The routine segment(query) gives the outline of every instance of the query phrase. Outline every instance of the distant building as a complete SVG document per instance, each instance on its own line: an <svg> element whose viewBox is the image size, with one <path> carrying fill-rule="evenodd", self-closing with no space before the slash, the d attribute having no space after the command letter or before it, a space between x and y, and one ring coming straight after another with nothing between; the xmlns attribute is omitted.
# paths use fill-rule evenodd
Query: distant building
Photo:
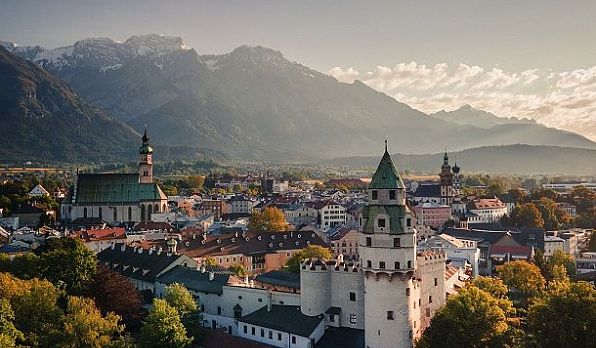
<svg viewBox="0 0 596 348"><path fill-rule="evenodd" d="M554 183L542 184L542 188L544 189L548 189L556 191L560 191L564 192L566 191L570 191L574 188L583 186L584 187L592 190L596 190L596 182L561 182L559 183Z"/></svg>
<svg viewBox="0 0 596 348"><path fill-rule="evenodd" d="M412 209L416 215L418 225L421 225L436 228L442 227L445 222L451 219L451 206L434 203L423 203L416 206L413 206Z"/></svg>
<svg viewBox="0 0 596 348"><path fill-rule="evenodd" d="M468 204L468 212L471 213L467 215L468 219L468 224L479 223L490 223L499 222L503 216L507 215L508 210L507 206L496 197L492 198L479 198L474 200Z"/></svg>
<svg viewBox="0 0 596 348"><path fill-rule="evenodd" d="M347 262L348 261L352 261L356 262L358 259L358 240L359 238L357 230L346 226L341 226L334 234L329 237L330 243L330 248L331 248L333 257L336 258L342 255L342 259Z"/></svg>
<svg viewBox="0 0 596 348"><path fill-rule="evenodd" d="M577 213L577 209L576 206L573 205L565 202L558 202L560 203L556 203L558 209L560 209L571 216L572 217L576 217Z"/></svg>
<svg viewBox="0 0 596 348"><path fill-rule="evenodd" d="M561 238L554 236L545 236L544 239L544 255L548 257L552 256L555 252L556 251L566 252L565 251L565 240Z"/></svg>
<svg viewBox="0 0 596 348"><path fill-rule="evenodd" d="M27 194L31 197L49 196L50 195L48 191L40 184L38 184Z"/></svg>
<svg viewBox="0 0 596 348"><path fill-rule="evenodd" d="M313 204L312 207L318 211L318 223L321 229L325 230L329 228L344 224L346 224L347 220L347 211L346 207L337 202L331 201L320 201Z"/></svg>

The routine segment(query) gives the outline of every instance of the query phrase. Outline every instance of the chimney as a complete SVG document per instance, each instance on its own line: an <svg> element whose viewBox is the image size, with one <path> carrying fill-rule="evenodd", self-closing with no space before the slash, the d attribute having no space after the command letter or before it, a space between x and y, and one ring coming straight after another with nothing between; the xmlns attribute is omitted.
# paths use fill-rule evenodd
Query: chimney
<svg viewBox="0 0 596 348"><path fill-rule="evenodd" d="M206 267L203 263L200 267L200 269L201 273L205 273L206 271Z"/></svg>
<svg viewBox="0 0 596 348"><path fill-rule="evenodd" d="M270 312L271 312L272 308L272 294L271 290L268 290L268 296L267 311Z"/></svg>
<svg viewBox="0 0 596 348"><path fill-rule="evenodd" d="M121 250L123 253L126 249L126 246L127 245L123 244L121 246Z"/></svg>
<svg viewBox="0 0 596 348"><path fill-rule="evenodd" d="M111 242L111 250L114 250L115 248L115 242Z"/></svg>
<svg viewBox="0 0 596 348"><path fill-rule="evenodd" d="M213 281L214 279L214 273L215 272L211 271L209 273L209 281Z"/></svg>

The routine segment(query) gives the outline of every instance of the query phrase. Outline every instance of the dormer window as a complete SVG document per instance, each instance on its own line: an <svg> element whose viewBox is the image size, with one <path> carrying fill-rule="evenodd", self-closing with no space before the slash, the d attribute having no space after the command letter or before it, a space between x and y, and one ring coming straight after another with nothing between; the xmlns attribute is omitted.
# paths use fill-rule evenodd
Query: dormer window
<svg viewBox="0 0 596 348"><path fill-rule="evenodd" d="M395 200L396 198L396 190L389 190L389 199L391 200Z"/></svg>
<svg viewBox="0 0 596 348"><path fill-rule="evenodd" d="M378 198L378 191L376 190L372 190L371 195L372 196L372 200L377 200Z"/></svg>
<svg viewBox="0 0 596 348"><path fill-rule="evenodd" d="M380 228L384 228L386 225L386 220L383 218L379 218L378 221L378 227Z"/></svg>

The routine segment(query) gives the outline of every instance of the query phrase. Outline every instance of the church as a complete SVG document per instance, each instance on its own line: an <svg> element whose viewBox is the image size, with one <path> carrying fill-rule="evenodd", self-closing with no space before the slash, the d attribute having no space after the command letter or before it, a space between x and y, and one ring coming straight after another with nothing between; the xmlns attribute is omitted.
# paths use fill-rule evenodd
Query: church
<svg viewBox="0 0 596 348"><path fill-rule="evenodd" d="M62 220L67 223L79 221L101 220L113 224L123 222L135 222L150 221L152 214L168 212L167 197L154 181L153 172L153 149L149 143L149 139L146 129L139 150L139 173L126 174L114 173L88 174L78 174L76 185L71 188L69 196L65 199L61 207Z"/></svg>

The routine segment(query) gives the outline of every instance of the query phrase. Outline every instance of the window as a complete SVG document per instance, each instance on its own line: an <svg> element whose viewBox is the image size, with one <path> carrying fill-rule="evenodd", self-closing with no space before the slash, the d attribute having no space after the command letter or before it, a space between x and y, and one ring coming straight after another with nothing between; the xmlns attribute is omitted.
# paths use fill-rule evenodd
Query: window
<svg viewBox="0 0 596 348"><path fill-rule="evenodd" d="M429 303L432 303L432 296L429 296Z"/></svg>
<svg viewBox="0 0 596 348"><path fill-rule="evenodd" d="M372 268L372 262L369 260L367 260L367 266L368 268Z"/></svg>
<svg viewBox="0 0 596 348"><path fill-rule="evenodd" d="M381 269L385 269L385 263L384 261L380 261L379 264L379 268Z"/></svg>
<svg viewBox="0 0 596 348"><path fill-rule="evenodd" d="M394 311L387 311L387 320L394 320Z"/></svg>
<svg viewBox="0 0 596 348"><path fill-rule="evenodd" d="M396 198L396 190L390 190L389 193L389 199L391 200L395 200Z"/></svg>
<svg viewBox="0 0 596 348"><path fill-rule="evenodd" d="M292 336L292 340L291 338L292 344L296 344L296 336Z"/></svg>
<svg viewBox="0 0 596 348"><path fill-rule="evenodd" d="M429 317L430 317L431 313L430 307L429 309L427 306L426 311L426 316Z"/></svg>
<svg viewBox="0 0 596 348"><path fill-rule="evenodd" d="M411 260L407 262L407 267L408 269L412 268L412 261Z"/></svg>
<svg viewBox="0 0 596 348"><path fill-rule="evenodd" d="M335 322L335 317L332 313L330 316L329 314L329 321L331 322Z"/></svg>
<svg viewBox="0 0 596 348"><path fill-rule="evenodd" d="M438 284L438 279L436 278L434 278L434 285L437 286Z"/></svg>
<svg viewBox="0 0 596 348"><path fill-rule="evenodd" d="M395 248L396 247L400 247L400 238L394 238L393 243Z"/></svg>
<svg viewBox="0 0 596 348"><path fill-rule="evenodd" d="M394 268L396 269L400 269L401 267L400 266L400 262L395 262Z"/></svg>
<svg viewBox="0 0 596 348"><path fill-rule="evenodd" d="M406 296L410 296L410 288L406 288Z"/></svg>
<svg viewBox="0 0 596 348"><path fill-rule="evenodd" d="M366 237L366 246L371 246L372 244L372 238L370 237Z"/></svg>
<svg viewBox="0 0 596 348"><path fill-rule="evenodd" d="M380 218L379 220L378 218L378 227L380 228L384 228L386 225L386 220L384 218Z"/></svg>
<svg viewBox="0 0 596 348"><path fill-rule="evenodd" d="M265 336L265 330L261 328L260 332L260 336L263 337Z"/></svg>
<svg viewBox="0 0 596 348"><path fill-rule="evenodd" d="M282 334L280 333L277 334L278 341L281 341L282 339Z"/></svg>
<svg viewBox="0 0 596 348"><path fill-rule="evenodd" d="M377 190L373 190L371 194L372 198L372 200L377 200L378 198L378 192Z"/></svg>
<svg viewBox="0 0 596 348"><path fill-rule="evenodd" d="M269 339L273 339L273 333L270 329L269 331L268 336Z"/></svg>
<svg viewBox="0 0 596 348"><path fill-rule="evenodd" d="M411 218L407 218L406 223L407 221L407 227L411 227Z"/></svg>
<svg viewBox="0 0 596 348"><path fill-rule="evenodd" d="M421 306L421 299L418 299L418 305Z"/></svg>
<svg viewBox="0 0 596 348"><path fill-rule="evenodd" d="M221 315L221 308L219 305L217 308L217 314L220 315Z"/></svg>
<svg viewBox="0 0 596 348"><path fill-rule="evenodd" d="M350 301L356 301L356 294L355 292L351 292L350 291L349 296Z"/></svg>
<svg viewBox="0 0 596 348"><path fill-rule="evenodd" d="M243 331L246 335L247 331L247 325L244 325L243 327Z"/></svg>
<svg viewBox="0 0 596 348"><path fill-rule="evenodd" d="M357 316L354 314L350 314L350 323L352 324L356 324L357 322Z"/></svg>
<svg viewBox="0 0 596 348"><path fill-rule="evenodd" d="M251 329L251 333L254 337L255 333L255 327L252 327Z"/></svg>

